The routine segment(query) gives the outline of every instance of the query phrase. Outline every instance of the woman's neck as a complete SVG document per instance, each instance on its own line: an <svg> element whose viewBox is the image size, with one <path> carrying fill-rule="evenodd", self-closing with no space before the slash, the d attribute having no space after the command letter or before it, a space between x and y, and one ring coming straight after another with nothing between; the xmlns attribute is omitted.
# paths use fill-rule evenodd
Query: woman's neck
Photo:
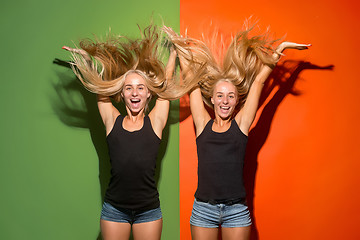
<svg viewBox="0 0 360 240"><path fill-rule="evenodd" d="M142 121L145 116L144 110L142 110L136 113L134 113L129 109L127 107L126 111L127 109L127 114L126 118L127 117L129 121L133 122Z"/></svg>
<svg viewBox="0 0 360 240"><path fill-rule="evenodd" d="M212 130L216 132L225 132L230 128L231 124L231 120L230 118L228 119L222 119L219 117L220 118L216 118L215 117L214 122L212 126Z"/></svg>
<svg viewBox="0 0 360 240"><path fill-rule="evenodd" d="M225 119L223 119L219 116L215 116L214 123L220 127L227 126L230 122L231 124L231 119L230 117Z"/></svg>

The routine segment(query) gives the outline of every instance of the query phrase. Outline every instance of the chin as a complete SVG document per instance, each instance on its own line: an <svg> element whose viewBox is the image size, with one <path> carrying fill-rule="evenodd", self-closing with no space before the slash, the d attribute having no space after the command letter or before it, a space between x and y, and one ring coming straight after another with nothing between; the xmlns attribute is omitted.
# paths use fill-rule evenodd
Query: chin
<svg viewBox="0 0 360 240"><path fill-rule="evenodd" d="M231 117L231 115L227 115L225 116L219 115L220 118L224 120L230 119Z"/></svg>
<svg viewBox="0 0 360 240"><path fill-rule="evenodd" d="M130 108L131 111L135 113L139 113L140 112L145 109L143 108L145 107L140 107L142 108Z"/></svg>
<svg viewBox="0 0 360 240"><path fill-rule="evenodd" d="M220 118L225 120L231 118L231 117L233 113L233 111L229 111L231 112L225 113L217 112L216 115L218 115Z"/></svg>
<svg viewBox="0 0 360 240"><path fill-rule="evenodd" d="M141 112L143 109L144 111L144 107L140 107L134 108L130 106L127 106L128 110L130 110L133 114L137 114Z"/></svg>

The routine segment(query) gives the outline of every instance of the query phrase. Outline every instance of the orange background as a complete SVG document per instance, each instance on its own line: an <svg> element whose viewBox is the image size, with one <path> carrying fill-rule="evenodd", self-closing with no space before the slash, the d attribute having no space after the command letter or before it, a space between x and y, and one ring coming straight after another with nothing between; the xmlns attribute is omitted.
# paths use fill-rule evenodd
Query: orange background
<svg viewBox="0 0 360 240"><path fill-rule="evenodd" d="M270 78L270 83L276 83L265 92L269 96L258 112L258 123L249 134L249 142L245 170L245 179L248 195L248 200L255 222L255 230L252 235L252 239L302 239L360 239L360 194L358 189L360 162L359 119L360 115L359 100L360 81L356 71L359 67L359 8L354 1L340 1L330 0L289 2L289 1L250 1L180 0L180 22L182 35L188 28L188 35L198 38L212 20L225 34L241 28L244 20L251 16L259 21L260 28L265 30L268 25L277 38L286 35L285 40L303 43L310 43L314 46L306 51L288 51ZM186 99L181 101L180 146L180 239L185 240L191 239L189 221L197 179L197 161L194 130L192 120L186 107Z"/></svg>

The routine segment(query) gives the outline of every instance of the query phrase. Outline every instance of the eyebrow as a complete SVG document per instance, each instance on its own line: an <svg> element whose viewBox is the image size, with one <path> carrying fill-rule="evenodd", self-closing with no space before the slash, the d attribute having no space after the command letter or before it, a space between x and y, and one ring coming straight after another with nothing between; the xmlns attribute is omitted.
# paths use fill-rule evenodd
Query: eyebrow
<svg viewBox="0 0 360 240"><path fill-rule="evenodd" d="M224 94L224 92L216 92L216 94ZM235 94L235 92L229 92L228 95L231 94Z"/></svg>
<svg viewBox="0 0 360 240"><path fill-rule="evenodd" d="M126 84L125 87L127 86L131 86L131 87L135 85L136 86L146 86L143 84Z"/></svg>

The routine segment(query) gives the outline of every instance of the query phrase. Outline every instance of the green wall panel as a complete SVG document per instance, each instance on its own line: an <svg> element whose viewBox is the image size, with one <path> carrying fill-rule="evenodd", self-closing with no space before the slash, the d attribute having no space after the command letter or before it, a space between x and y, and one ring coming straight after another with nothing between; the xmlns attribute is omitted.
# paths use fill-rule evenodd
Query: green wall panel
<svg viewBox="0 0 360 240"><path fill-rule="evenodd" d="M1 188L0 209L0 239L44 239L61 240L97 239L99 232L99 218L103 194L108 182L109 168L104 128L97 110L95 96L85 91L77 81L70 69L54 63L54 59L69 60L69 54L60 48L64 45L72 45L80 39L95 35L104 36L110 27L112 32L135 37L139 35L136 23L146 27L152 16L156 24L164 22L179 31L179 0L133 1L96 1L90 0L66 1L25 1L3 2L0 12L1 42L2 48L0 102L2 111L0 119L1 136L0 141L0 184ZM162 239L179 239L179 230L178 107L178 101L171 104L170 123L164 133L164 139L158 163L158 184L164 220Z"/></svg>

